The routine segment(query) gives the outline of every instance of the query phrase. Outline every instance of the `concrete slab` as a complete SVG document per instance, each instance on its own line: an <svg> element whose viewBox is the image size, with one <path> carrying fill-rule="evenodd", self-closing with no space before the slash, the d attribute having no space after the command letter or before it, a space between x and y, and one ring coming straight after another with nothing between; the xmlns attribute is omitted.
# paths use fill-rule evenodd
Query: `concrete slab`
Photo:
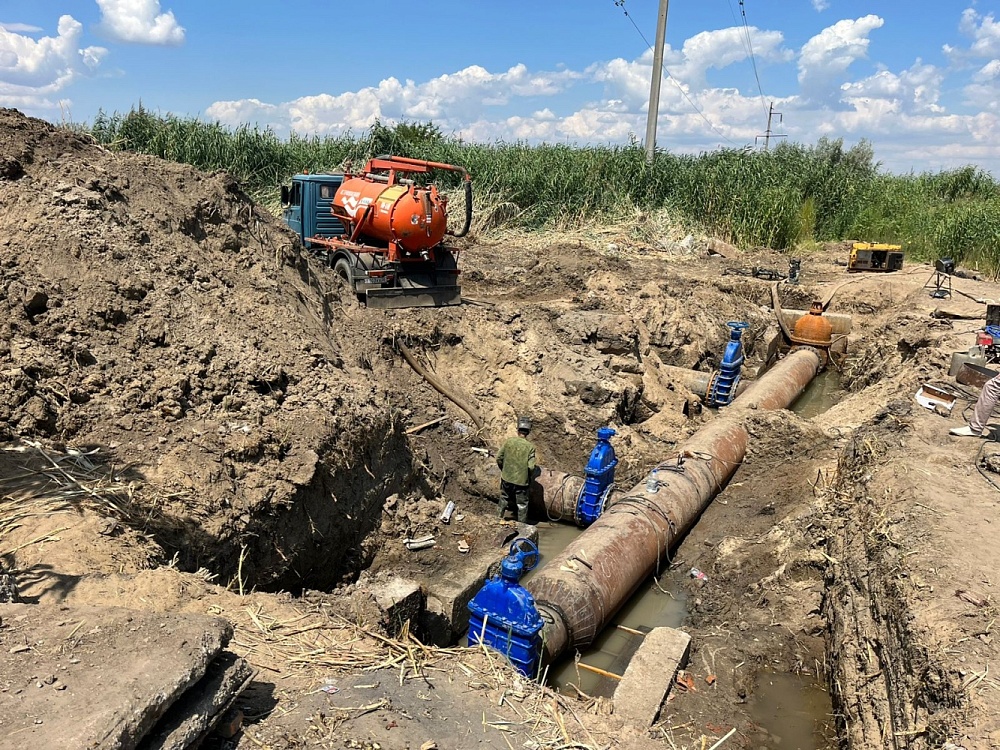
<svg viewBox="0 0 1000 750"><path fill-rule="evenodd" d="M205 676L172 705L152 730L139 744L138 750L184 750L190 747L196 747L246 688L254 675L254 671L244 660L229 652L223 652L208 666Z"/></svg>
<svg viewBox="0 0 1000 750"><path fill-rule="evenodd" d="M687 661L691 638L687 633L673 628L655 628L646 635L642 644L632 658L613 695L614 712L635 728L642 729L652 726L675 680L677 672Z"/></svg>
<svg viewBox="0 0 1000 750"><path fill-rule="evenodd" d="M27 748L101 748L105 750L133 749L175 700L205 675L206 668L232 636L232 628L226 620L204 616L144 612L113 608L4 604L0 606L0 723L0 750L23 750Z"/></svg>

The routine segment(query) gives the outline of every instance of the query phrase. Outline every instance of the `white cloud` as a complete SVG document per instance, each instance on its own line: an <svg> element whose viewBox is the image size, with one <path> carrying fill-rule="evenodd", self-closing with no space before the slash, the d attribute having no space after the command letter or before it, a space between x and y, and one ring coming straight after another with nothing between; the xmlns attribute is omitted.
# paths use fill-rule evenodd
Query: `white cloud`
<svg viewBox="0 0 1000 750"><path fill-rule="evenodd" d="M757 64L769 61L789 61L793 55L791 51L782 48L783 36L781 32L763 31L754 27L747 28L731 27L724 29L701 32L685 41L681 50L679 64L667 66L673 76L693 86L699 86L704 83L706 74L710 68L721 69L748 60L751 48ZM752 47L747 44L747 33L752 43Z"/></svg>
<svg viewBox="0 0 1000 750"><path fill-rule="evenodd" d="M39 27L21 23L6 23L0 22L0 30L4 30L17 33L36 33L43 30Z"/></svg>
<svg viewBox="0 0 1000 750"><path fill-rule="evenodd" d="M0 29L0 102L6 106L50 108L58 106L46 97L66 88L74 80L95 70L108 51L100 47L79 48L83 26L68 14L59 19L56 37L43 37L37 40L5 29Z"/></svg>
<svg viewBox="0 0 1000 750"><path fill-rule="evenodd" d="M971 8L964 11L959 27L960 31L972 39L972 43L968 51L971 56L982 59L987 59L1000 57L1000 25L994 19L993 15L981 16Z"/></svg>
<svg viewBox="0 0 1000 750"><path fill-rule="evenodd" d="M963 92L967 105L981 108L991 112L1000 112L1000 60L994 59L976 71L972 77L970 84L966 86Z"/></svg>
<svg viewBox="0 0 1000 750"><path fill-rule="evenodd" d="M813 8L818 12L821 12L826 10L831 6L827 0L811 0Z"/></svg>
<svg viewBox="0 0 1000 750"><path fill-rule="evenodd" d="M185 36L185 29L179 25L172 11L161 12L160 0L97 0L102 18L99 28L110 37L119 41L155 45L178 45L183 43Z"/></svg>
<svg viewBox="0 0 1000 750"><path fill-rule="evenodd" d="M667 47L664 54L665 76L672 78L675 82L665 82L661 87L661 98L680 106L684 101L684 92L705 87L708 69L720 70L746 61L750 58L744 29L735 27L712 31L701 32L685 41L680 51ZM587 73L595 80L607 84L611 92L635 107L645 107L648 99L652 69L652 51L646 51L638 60L629 61L619 58L589 67ZM779 32L764 31L751 27L750 31L754 56L757 62L786 62L794 58L793 52L782 47L783 35Z"/></svg>
<svg viewBox="0 0 1000 750"><path fill-rule="evenodd" d="M994 136L1000 126L1000 58L983 62L962 82L956 69L934 66L916 58L901 70L866 62L873 32L884 25L883 18L873 15L836 22L812 37L797 54L786 50L781 33L756 29L752 31L756 61L797 68L800 87L773 97L774 109L785 114L783 123L772 123L773 135L786 134L791 142L815 143L820 136L843 137L848 144L866 137L875 144L877 158L896 171L927 168L952 168L972 161L1000 175L1000 147ZM531 142L626 143L644 136L652 57L648 51L633 61L621 58L595 63L583 70L536 71L520 63L498 73L476 65L422 81L388 78L360 90L321 93L278 104L253 99L215 102L206 114L231 126L253 121L281 132L332 134L363 130L376 121L431 120L445 132L470 141L521 140ZM752 146L767 126L767 103L755 87L746 91L714 84L736 66L744 81L750 67L740 28L701 32L664 54L675 80L662 83L657 144L677 153L695 153L723 146ZM957 112L942 105L943 92L962 87L972 106ZM977 15L972 22L981 39L989 38L992 27ZM777 76L761 76L774 94Z"/></svg>
<svg viewBox="0 0 1000 750"><path fill-rule="evenodd" d="M230 125L251 121L272 121L283 119L287 128L304 133L328 134L367 128L376 121L431 120L448 132L475 121L492 108L504 106L516 99L557 94L584 76L580 72L566 71L531 73L525 65L519 64L501 73L491 73L481 66L470 66L456 72L442 75L420 84L410 80L403 82L391 76L375 86L335 95L319 94L280 104L266 104L255 99L216 102L205 111L208 116Z"/></svg>
<svg viewBox="0 0 1000 750"><path fill-rule="evenodd" d="M840 89L849 68L854 62L867 56L871 32L883 26L883 19L873 14L854 20L844 19L825 29L805 43L800 52L798 77L802 95L819 104L835 107L840 97Z"/></svg>
<svg viewBox="0 0 1000 750"><path fill-rule="evenodd" d="M924 64L918 59L911 68L898 74L883 70L867 78L854 82L844 84L841 88L843 100L857 106L865 106L861 103L875 98L891 101L902 111L939 113L945 111L938 103L945 73L935 66Z"/></svg>

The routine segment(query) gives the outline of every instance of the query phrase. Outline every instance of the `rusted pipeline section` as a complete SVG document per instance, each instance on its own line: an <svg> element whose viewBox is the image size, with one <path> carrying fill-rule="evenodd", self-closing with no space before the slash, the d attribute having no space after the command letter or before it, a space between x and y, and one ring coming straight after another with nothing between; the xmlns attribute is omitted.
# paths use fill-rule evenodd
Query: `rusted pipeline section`
<svg viewBox="0 0 1000 750"><path fill-rule="evenodd" d="M546 659L551 660L568 648L583 648L590 644L641 583L665 565L670 548L690 527L734 473L745 457L749 437L739 413L740 407L772 409L788 407L822 367L821 357L814 348L796 349L734 401L721 417L699 430L679 448L682 459L666 461L658 466L659 483L655 492L648 492L644 481L624 494L569 546L535 575L527 585L545 622L543 637Z"/></svg>
<svg viewBox="0 0 1000 750"><path fill-rule="evenodd" d="M557 521L575 522L577 501L585 481L583 477L568 474L550 469L542 468L539 474L531 484L531 503L539 508L544 508L544 516L551 521Z"/></svg>
<svg viewBox="0 0 1000 750"><path fill-rule="evenodd" d="M544 510L544 516L551 521L576 522L577 499L584 484L585 478L550 469L542 468L531 486L531 500L535 507ZM747 393L751 398L738 397L733 405L756 403L756 408L765 409L783 408L793 402L798 392L785 401L786 393L780 392L776 399L769 393L775 389L769 385L767 391L756 398L752 397L751 389L758 385L761 381L742 381L740 393ZM810 357L785 357L774 370L791 370L791 382L798 382L804 376L806 385L814 374L808 374ZM625 492L614 492L608 500L608 508L625 496ZM670 368L698 375L704 374L694 371L686 371L681 368ZM769 377L768 383L776 382Z"/></svg>

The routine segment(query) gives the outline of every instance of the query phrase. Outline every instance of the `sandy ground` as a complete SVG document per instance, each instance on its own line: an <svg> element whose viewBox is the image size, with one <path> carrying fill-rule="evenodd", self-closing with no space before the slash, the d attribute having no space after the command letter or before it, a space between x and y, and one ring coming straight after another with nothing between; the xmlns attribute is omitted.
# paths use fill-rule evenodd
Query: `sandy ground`
<svg viewBox="0 0 1000 750"><path fill-rule="evenodd" d="M757 266L786 271L788 256L766 250L712 256L704 240L638 244L625 230L587 237L472 236L461 255L466 305L442 310L368 311L227 177L104 151L78 137L0 110L0 300L7 314L0 328L0 478L6 501L26 511L0 526L0 551L27 601L102 604L223 616L235 625L234 649L260 671L244 702L248 721L239 748L480 746L639 747L643 732L620 728L606 701L556 696L471 651L427 649L390 630L359 573L433 577L467 562L457 543L492 545L503 529L493 514L498 473L489 453L510 431L518 414L531 414L541 464L581 472L599 425L616 427L620 485L629 486L714 415L685 413L692 396L666 376L665 365L709 370L723 353L727 320L747 320L748 366L760 362L772 320L769 282L725 272ZM802 284L781 286L782 305L801 309L833 295L829 310L855 316L841 402L810 420L784 411L757 415L745 464L675 552L674 569L701 568L710 581L688 592L694 690L675 690L649 740L666 747L705 748L736 727L728 747L774 746L751 708L767 670L805 676L830 687L835 702L828 724L848 748L1000 747L994 637L997 491L976 468L980 441L948 437L963 406L946 418L917 406L912 396L923 381L946 381L951 352L971 345L976 320L933 318L935 308L982 316L985 306L957 293L945 301L929 297L930 267L911 263L900 273L849 275L844 244L802 253ZM476 406L484 427L428 386L399 355L399 342ZM438 548L416 557L400 541L427 532L443 538ZM978 298L1000 297L997 284L956 278L954 287ZM444 528L437 517L447 500L456 501L462 524Z"/></svg>

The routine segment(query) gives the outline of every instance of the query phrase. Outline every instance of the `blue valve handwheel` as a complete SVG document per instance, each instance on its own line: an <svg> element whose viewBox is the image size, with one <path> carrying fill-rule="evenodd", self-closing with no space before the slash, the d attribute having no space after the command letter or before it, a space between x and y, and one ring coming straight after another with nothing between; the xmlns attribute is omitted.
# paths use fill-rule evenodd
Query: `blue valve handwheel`
<svg viewBox="0 0 1000 750"><path fill-rule="evenodd" d="M509 549L509 555L520 558L525 573L537 567L540 557L540 553L537 546L534 542L527 538L522 538L514 539Z"/></svg>

